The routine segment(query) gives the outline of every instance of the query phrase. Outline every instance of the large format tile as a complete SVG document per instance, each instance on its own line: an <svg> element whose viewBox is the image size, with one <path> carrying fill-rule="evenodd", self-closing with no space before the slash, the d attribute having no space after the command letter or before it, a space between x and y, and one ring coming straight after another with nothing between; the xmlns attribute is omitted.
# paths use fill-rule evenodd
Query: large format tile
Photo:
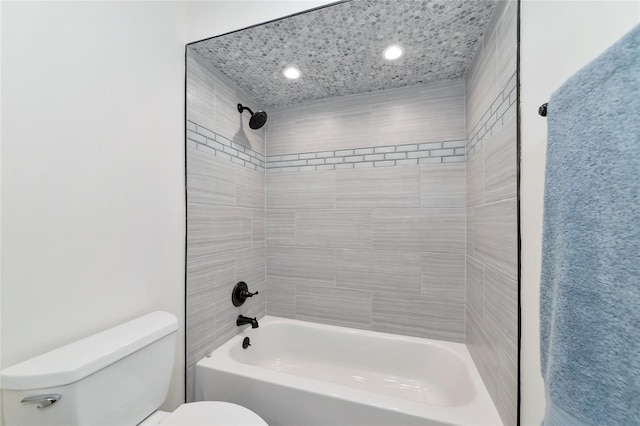
<svg viewBox="0 0 640 426"><path fill-rule="evenodd" d="M356 106L356 97L350 96L335 99L313 102L296 107L295 122L296 136L295 140L296 152L310 152L341 149L351 148L360 141L369 140L368 136L371 131L370 124L371 108L369 104L360 104Z"/></svg>
<svg viewBox="0 0 640 426"><path fill-rule="evenodd" d="M266 126L259 129L251 129L249 125L251 115L247 110L241 114L241 119L240 127L237 131L234 137L233 141L261 154L265 153ZM256 102L253 98L236 86L235 88L236 98L236 104L239 103L250 108L255 113L264 109L264 108Z"/></svg>
<svg viewBox="0 0 640 426"><path fill-rule="evenodd" d="M213 81L211 73L206 65L204 65L204 59L192 49L187 49L187 85L186 89L187 97L187 104L186 119L210 129L214 129L214 98L215 98Z"/></svg>
<svg viewBox="0 0 640 426"><path fill-rule="evenodd" d="M474 252L477 258L488 265L506 274L513 279L517 279L517 221L516 198L478 206L475 210L475 233Z"/></svg>
<svg viewBox="0 0 640 426"><path fill-rule="evenodd" d="M212 332L212 325L215 324L215 307L212 302L198 310L186 314L186 345L187 349L186 360L186 365L193 365L216 347L216 333Z"/></svg>
<svg viewBox="0 0 640 426"><path fill-rule="evenodd" d="M517 133L515 116L511 116L496 132L495 129L499 126L494 126L494 132L492 137L488 139L484 147L484 202L490 202L515 197L517 189L517 178L516 174L517 170Z"/></svg>
<svg viewBox="0 0 640 426"><path fill-rule="evenodd" d="M338 287L406 294L409 297L420 292L420 254L416 252L386 251L379 250L336 250L336 283Z"/></svg>
<svg viewBox="0 0 640 426"><path fill-rule="evenodd" d="M518 5L518 1L503 1L501 10L496 10L496 14L500 12L497 42L497 71L498 69L497 82L498 90L502 90L516 70L517 66L517 24L518 18L517 13Z"/></svg>
<svg viewBox="0 0 640 426"><path fill-rule="evenodd" d="M295 245L295 210L283 210L269 209L267 210L266 229L266 239L268 245Z"/></svg>
<svg viewBox="0 0 640 426"><path fill-rule="evenodd" d="M500 90L497 85L497 49L495 39L497 35L495 32L491 39L484 39L482 45L478 50L471 66L466 75L466 126L468 134L473 129L485 113L490 107Z"/></svg>
<svg viewBox="0 0 640 426"><path fill-rule="evenodd" d="M218 158L205 151L201 151L190 147L187 150L187 197L189 203L212 204L230 206L235 206L236 200L235 193L234 164L224 159Z"/></svg>
<svg viewBox="0 0 640 426"><path fill-rule="evenodd" d="M370 248L372 239L371 220L371 210L297 210L296 215L296 242L298 246L311 247L346 248Z"/></svg>
<svg viewBox="0 0 640 426"><path fill-rule="evenodd" d="M465 253L450 253L426 252L421 254L422 275L421 280L421 291L423 295L438 297L443 297L465 301Z"/></svg>
<svg viewBox="0 0 640 426"><path fill-rule="evenodd" d="M497 355L495 349L495 344L492 337L487 331L482 322L473 311L467 310L466 327L466 344L475 365L493 401L496 401L497 387L497 379L496 375L497 365Z"/></svg>
<svg viewBox="0 0 640 426"><path fill-rule="evenodd" d="M419 87L390 90L347 96L311 102L292 108L273 111L273 135L269 126L268 145L269 155L283 155L297 152L302 153L389 145L391 140L395 144L465 139L465 108L464 81L460 79L430 83Z"/></svg>
<svg viewBox="0 0 640 426"><path fill-rule="evenodd" d="M371 126L377 130L371 134L370 141L373 146L389 145L389 140L393 140L395 144L465 139L465 94L464 83L462 79L436 82L416 87L377 92L370 94L364 101L372 106L371 119Z"/></svg>
<svg viewBox="0 0 640 426"><path fill-rule="evenodd" d="M481 204L484 200L484 195L483 191L484 187L483 180L484 182L484 163L483 159L484 153L484 147L477 152L467 157L466 182L467 206L469 207Z"/></svg>
<svg viewBox="0 0 640 426"><path fill-rule="evenodd" d="M513 362L517 362L518 356L518 292L516 280L511 279L499 272L489 267L486 267L484 277L485 286L484 299L484 321L495 337L498 344L504 349L505 353Z"/></svg>
<svg viewBox="0 0 640 426"><path fill-rule="evenodd" d="M235 282L243 281L246 282L251 292L255 292L258 285L263 287L265 282L266 260L266 248L263 247L245 249L236 251L236 267ZM252 303L257 302L264 303L264 299L263 294L250 299ZM229 289L229 298L231 293Z"/></svg>
<svg viewBox="0 0 640 426"><path fill-rule="evenodd" d="M266 127L266 143L268 146L268 156L280 155L300 152L296 146L295 125L295 111L269 111L268 120Z"/></svg>
<svg viewBox="0 0 640 426"><path fill-rule="evenodd" d="M483 265L472 257L470 256L466 256L466 277L467 285L466 290L467 304L467 308L474 311L478 319L482 319L484 315L484 272Z"/></svg>
<svg viewBox="0 0 640 426"><path fill-rule="evenodd" d="M281 278L295 280L302 284L308 284L330 286L335 286L335 276L336 272L335 251L332 249L268 246L266 258L267 266L267 277L275 279Z"/></svg>
<svg viewBox="0 0 640 426"><path fill-rule="evenodd" d="M240 143L246 140L244 134L240 133L242 122L242 117L238 111L237 107L238 101L235 95L235 90L233 85L224 84L220 79L220 83L216 85L215 96L215 126L212 130L224 137L236 143Z"/></svg>
<svg viewBox="0 0 640 426"><path fill-rule="evenodd" d="M296 286L297 280L281 277L268 276L267 279L266 305L267 315L289 318L295 318L296 312Z"/></svg>
<svg viewBox="0 0 640 426"><path fill-rule="evenodd" d="M466 167L465 163L455 164L427 165L420 167L420 207L451 207L462 208L466 206Z"/></svg>
<svg viewBox="0 0 640 426"><path fill-rule="evenodd" d="M195 257L213 253L251 247L252 219L252 213L250 209L242 208L225 207L197 204L188 204L187 223L187 247L188 257Z"/></svg>
<svg viewBox="0 0 640 426"><path fill-rule="evenodd" d="M315 208L322 209L333 208L335 204L335 171L326 171L320 172L317 171L313 172L279 173L267 174L266 183L266 187L267 209L292 209Z"/></svg>
<svg viewBox="0 0 640 426"><path fill-rule="evenodd" d="M187 313L193 312L201 309L227 294L235 283L235 255L232 253L222 253L220 254L210 254L199 257L188 257L187 262L186 307Z"/></svg>
<svg viewBox="0 0 640 426"><path fill-rule="evenodd" d="M236 179L236 185L235 189L236 193L236 207L247 207L259 209L265 209L265 174L248 168L243 166L236 165L235 173Z"/></svg>
<svg viewBox="0 0 640 426"><path fill-rule="evenodd" d="M518 385L518 365L512 360L499 348L497 352L496 396L495 404L504 425L517 425L517 407Z"/></svg>
<svg viewBox="0 0 640 426"><path fill-rule="evenodd" d="M394 295L379 293L374 293L372 318L373 322L373 330L392 333L438 339L457 342L464 342L465 336L465 305L463 301L453 299L401 294Z"/></svg>
<svg viewBox="0 0 640 426"><path fill-rule="evenodd" d="M467 255L472 256L474 255L475 233L475 227L474 223L475 217L475 207L468 207L466 211L467 215L466 216L466 251Z"/></svg>
<svg viewBox="0 0 640 426"><path fill-rule="evenodd" d="M411 251L448 252L462 253L465 249L465 209L423 208L418 209L377 209L373 211L373 247L377 249L391 249Z"/></svg>
<svg viewBox="0 0 640 426"><path fill-rule="evenodd" d="M266 244L265 234L266 230L266 222L263 220L258 221L254 220L252 222L252 247L264 247Z"/></svg>
<svg viewBox="0 0 640 426"><path fill-rule="evenodd" d="M370 292L350 289L297 285L296 294L296 319L350 327L371 329L371 296Z"/></svg>
<svg viewBox="0 0 640 426"><path fill-rule="evenodd" d="M336 172L336 208L406 207L419 207L420 179L420 169L414 165L406 167L399 167L341 170Z"/></svg>

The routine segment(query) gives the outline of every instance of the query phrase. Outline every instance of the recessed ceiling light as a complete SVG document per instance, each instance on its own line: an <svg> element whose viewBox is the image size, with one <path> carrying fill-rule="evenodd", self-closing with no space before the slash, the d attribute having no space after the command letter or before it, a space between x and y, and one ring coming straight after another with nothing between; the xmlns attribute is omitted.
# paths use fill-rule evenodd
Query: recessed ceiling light
<svg viewBox="0 0 640 426"><path fill-rule="evenodd" d="M299 78L301 74L299 70L295 67L291 66L286 68L283 71L283 75L288 79L295 79Z"/></svg>
<svg viewBox="0 0 640 426"><path fill-rule="evenodd" d="M382 55L385 60L391 61L396 60L403 56L404 54L404 49L399 45L395 44L388 47L383 51Z"/></svg>

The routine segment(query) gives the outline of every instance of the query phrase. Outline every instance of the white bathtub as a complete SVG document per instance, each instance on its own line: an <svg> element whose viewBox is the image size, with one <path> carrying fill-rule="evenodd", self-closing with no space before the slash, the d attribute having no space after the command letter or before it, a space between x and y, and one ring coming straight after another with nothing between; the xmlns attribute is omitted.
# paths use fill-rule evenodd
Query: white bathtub
<svg viewBox="0 0 640 426"><path fill-rule="evenodd" d="M461 344L325 325L273 317L263 317L258 329L247 329L197 363L196 371L196 399L229 401L248 407L274 426L383 425L502 425L499 416L465 346ZM251 345L247 350L241 348L244 337L250 337Z"/></svg>

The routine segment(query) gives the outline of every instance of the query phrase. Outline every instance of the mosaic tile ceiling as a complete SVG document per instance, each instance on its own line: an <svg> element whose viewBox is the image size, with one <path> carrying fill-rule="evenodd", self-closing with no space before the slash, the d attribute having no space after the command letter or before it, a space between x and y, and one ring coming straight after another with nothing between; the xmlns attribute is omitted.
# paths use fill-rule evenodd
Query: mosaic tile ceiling
<svg viewBox="0 0 640 426"><path fill-rule="evenodd" d="M435 81L462 77L470 64L496 4L495 0L355 0L338 4L230 34L202 41L191 46L223 74L251 94L266 107L277 107L326 98L417 85ZM382 51L395 42L405 49L405 57L390 63L382 58ZM303 74L298 80L286 80L282 74L284 68L294 64Z"/></svg>

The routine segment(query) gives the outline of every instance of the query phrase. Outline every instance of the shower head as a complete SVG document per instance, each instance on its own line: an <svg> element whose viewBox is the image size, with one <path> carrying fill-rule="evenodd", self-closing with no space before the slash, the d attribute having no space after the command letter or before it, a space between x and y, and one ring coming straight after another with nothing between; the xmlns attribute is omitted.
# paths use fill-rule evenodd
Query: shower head
<svg viewBox="0 0 640 426"><path fill-rule="evenodd" d="M238 103L237 107L238 111L242 114L244 110L248 110L250 112L251 116L249 123L249 127L255 130L259 129L264 126L267 120L267 113L263 111L259 111L255 113L249 108Z"/></svg>

